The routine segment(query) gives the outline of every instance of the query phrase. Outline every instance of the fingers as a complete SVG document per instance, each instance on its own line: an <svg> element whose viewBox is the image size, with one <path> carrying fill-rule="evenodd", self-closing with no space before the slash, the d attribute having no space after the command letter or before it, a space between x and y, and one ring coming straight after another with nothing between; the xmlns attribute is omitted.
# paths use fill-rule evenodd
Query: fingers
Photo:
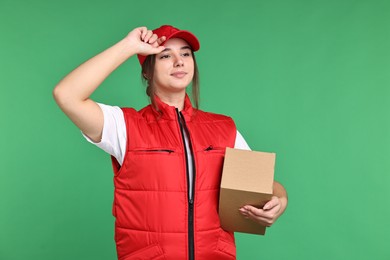
<svg viewBox="0 0 390 260"><path fill-rule="evenodd" d="M153 35L149 38L148 42L150 43L153 43L157 41L158 37L156 34L151 34Z"/></svg>
<svg viewBox="0 0 390 260"><path fill-rule="evenodd" d="M251 213L254 215L261 216L264 214L264 210L262 209L261 209L248 205L245 206L239 209L241 213L242 212L247 214Z"/></svg>
<svg viewBox="0 0 390 260"><path fill-rule="evenodd" d="M165 48L164 46L158 46L158 47L151 49L150 54L157 54L163 51Z"/></svg>
<svg viewBox="0 0 390 260"><path fill-rule="evenodd" d="M243 217L250 219L262 225L266 226L270 226L276 221L279 216L279 212L281 207L280 203L276 197L276 200L272 199L265 205L270 204L266 207L268 208L269 206L269 209L264 209L254 207L250 205L243 206L243 207L239 209L239 211Z"/></svg>
<svg viewBox="0 0 390 260"><path fill-rule="evenodd" d="M148 31L146 27L139 27L139 28L141 35L141 36L142 41L145 37L147 32Z"/></svg>
<svg viewBox="0 0 390 260"><path fill-rule="evenodd" d="M157 44L160 45L166 40L166 37L164 36L161 37L157 39Z"/></svg>
<svg viewBox="0 0 390 260"><path fill-rule="evenodd" d="M145 37L141 38L145 43L149 43L148 42L153 35L153 31L149 30L148 30L145 35Z"/></svg>
<svg viewBox="0 0 390 260"><path fill-rule="evenodd" d="M160 37L151 30L150 29L149 31L147 27L139 27L134 30L128 34L127 39L129 44L135 47L133 48L136 49L136 53L141 55L148 56L146 55L156 54L161 52L166 48L161 45L167 40L165 36Z"/></svg>
<svg viewBox="0 0 390 260"><path fill-rule="evenodd" d="M273 196L271 200L266 203L263 208L265 210L269 210L273 208L279 204L280 204L280 201L278 197L274 196Z"/></svg>
<svg viewBox="0 0 390 260"><path fill-rule="evenodd" d="M159 37L155 34L152 34L149 39L149 32L145 37L144 41L152 46L153 48L150 49L150 54L157 54L163 51L165 48L164 46L160 46L160 44L164 42L166 37L165 36L158 38Z"/></svg>
<svg viewBox="0 0 390 260"><path fill-rule="evenodd" d="M260 216L256 214L251 211L248 211L247 216L247 218L251 219L251 220L260 224L268 227L272 225L276 220L273 216L274 216L273 214L269 214L262 216Z"/></svg>
<svg viewBox="0 0 390 260"><path fill-rule="evenodd" d="M166 37L165 36L161 36L159 39L157 34L154 34L152 30L147 30L147 28L145 27L141 27L141 40L146 43L152 44L157 43L157 46L154 47L156 47L160 45L161 43L165 41Z"/></svg>
<svg viewBox="0 0 390 260"><path fill-rule="evenodd" d="M239 209L239 210L242 216L255 222L261 224L259 225L267 226L271 226L274 222L275 220L272 213L268 212L265 212L264 210L256 208L252 206L245 206Z"/></svg>

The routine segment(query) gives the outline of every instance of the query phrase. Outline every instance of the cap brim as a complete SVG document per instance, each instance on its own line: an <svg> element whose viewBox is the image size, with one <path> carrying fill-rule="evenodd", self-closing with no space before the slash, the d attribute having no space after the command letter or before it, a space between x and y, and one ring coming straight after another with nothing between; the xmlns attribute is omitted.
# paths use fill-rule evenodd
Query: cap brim
<svg viewBox="0 0 390 260"><path fill-rule="evenodd" d="M190 32L185 30L181 30L181 31L176 32L169 36L170 37L166 39L166 41L172 38L180 38L186 41L191 47L193 51L196 51L200 49L200 45L198 40L196 36ZM164 46L164 43L163 44Z"/></svg>

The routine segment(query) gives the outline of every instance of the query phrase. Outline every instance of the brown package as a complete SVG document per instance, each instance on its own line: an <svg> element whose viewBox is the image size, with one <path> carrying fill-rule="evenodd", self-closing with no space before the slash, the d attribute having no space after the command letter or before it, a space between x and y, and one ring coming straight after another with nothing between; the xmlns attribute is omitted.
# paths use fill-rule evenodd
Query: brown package
<svg viewBox="0 0 390 260"><path fill-rule="evenodd" d="M275 159L275 153L260 152L243 150L230 148L226 148L221 185L219 207L219 214L222 228L229 231L257 234L265 235L266 227L260 225L249 219L243 218L238 209L245 205L252 205L261 209L266 202L272 198L273 190Z"/></svg>

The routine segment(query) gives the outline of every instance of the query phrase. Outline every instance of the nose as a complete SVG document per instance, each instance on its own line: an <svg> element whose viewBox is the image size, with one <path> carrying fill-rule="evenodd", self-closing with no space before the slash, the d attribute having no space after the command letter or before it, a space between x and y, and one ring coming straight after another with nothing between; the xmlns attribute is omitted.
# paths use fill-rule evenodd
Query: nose
<svg viewBox="0 0 390 260"><path fill-rule="evenodd" d="M181 55L176 54L175 57L174 63L174 67L180 67L184 65L184 63Z"/></svg>

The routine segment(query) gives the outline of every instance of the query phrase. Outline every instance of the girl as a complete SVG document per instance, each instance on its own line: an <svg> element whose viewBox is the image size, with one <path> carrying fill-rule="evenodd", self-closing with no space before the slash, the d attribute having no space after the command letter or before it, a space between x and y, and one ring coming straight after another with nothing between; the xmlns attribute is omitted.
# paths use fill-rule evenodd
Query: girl
<svg viewBox="0 0 390 260"><path fill-rule="evenodd" d="M144 27L135 28L125 38L106 50L82 64L58 83L53 92L56 101L65 114L79 127L86 138L112 155L115 189L113 211L115 218L115 237L118 259L122 260L133 259L235 259L236 253L233 233L221 229L218 214L218 198L224 153L226 147L249 149L245 141L237 131L233 120L227 116L204 112L198 109L198 70L194 54L200 47L198 39L190 32L166 25L152 31ZM94 102L89 97L108 75L126 60L136 54L142 67L142 76L147 83L147 93L152 103L139 111L130 108L113 107ZM287 207L287 196L284 187L275 181L274 188L274 197L261 209L248 205L238 209L243 216L266 226L272 225ZM192 84L193 106L185 91Z"/></svg>

